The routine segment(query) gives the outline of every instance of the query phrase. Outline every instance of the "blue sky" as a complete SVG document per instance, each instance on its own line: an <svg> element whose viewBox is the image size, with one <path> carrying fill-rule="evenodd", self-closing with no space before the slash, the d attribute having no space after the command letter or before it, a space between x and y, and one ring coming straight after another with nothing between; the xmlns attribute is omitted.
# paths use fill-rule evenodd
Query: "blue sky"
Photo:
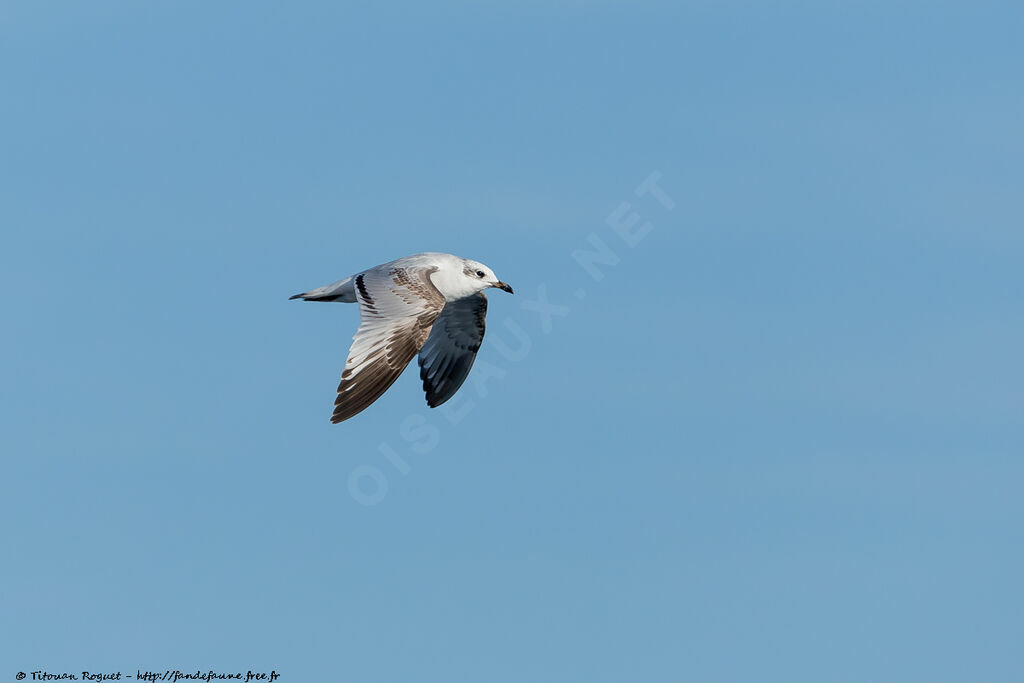
<svg viewBox="0 0 1024 683"><path fill-rule="evenodd" d="M1021 205L1024 103L1019 3L529 2L510 3L10 3L0 7L2 291L3 544L7 554L0 580L0 671L278 670L283 681L921 681L1016 681L1024 622L1022 530L1024 346ZM328 424L336 381L359 316L354 306L289 303L287 296L390 259L431 249L483 260L517 291L491 295L490 327L474 374L447 411L427 409L414 371L370 409L340 427ZM619 259L596 282L572 256L595 236ZM651 228L631 247L608 224L623 202ZM673 207L634 190L654 172ZM543 295L559 310L547 320L535 310Z"/></svg>

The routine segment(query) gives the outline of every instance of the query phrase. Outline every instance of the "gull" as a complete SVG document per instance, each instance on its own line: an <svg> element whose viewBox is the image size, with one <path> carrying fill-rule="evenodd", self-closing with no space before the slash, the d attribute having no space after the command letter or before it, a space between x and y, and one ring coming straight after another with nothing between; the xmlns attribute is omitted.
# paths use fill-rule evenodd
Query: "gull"
<svg viewBox="0 0 1024 683"><path fill-rule="evenodd" d="M331 421L336 424L355 416L373 403L393 384L415 355L419 354L420 374L428 405L433 408L445 403L456 393L468 375L484 336L487 301L484 290L494 287L513 294L512 287L498 279L490 268L478 262L444 253L426 252L388 262L319 288L289 297L306 301L358 303L361 321L352 343L338 389Z"/></svg>

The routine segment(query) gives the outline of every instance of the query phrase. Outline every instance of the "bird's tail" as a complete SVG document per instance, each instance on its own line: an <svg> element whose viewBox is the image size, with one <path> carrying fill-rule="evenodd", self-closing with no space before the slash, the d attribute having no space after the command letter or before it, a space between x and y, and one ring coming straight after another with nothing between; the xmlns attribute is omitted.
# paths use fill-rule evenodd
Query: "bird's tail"
<svg viewBox="0 0 1024 683"><path fill-rule="evenodd" d="M355 292L351 276L350 277L319 288L291 296L288 300L301 299L306 301L327 302L346 302L350 303L356 301Z"/></svg>
<svg viewBox="0 0 1024 683"><path fill-rule="evenodd" d="M311 292L306 292L293 295L288 300L300 299L300 298L306 301L335 302L341 300L341 297L336 295L316 295Z"/></svg>

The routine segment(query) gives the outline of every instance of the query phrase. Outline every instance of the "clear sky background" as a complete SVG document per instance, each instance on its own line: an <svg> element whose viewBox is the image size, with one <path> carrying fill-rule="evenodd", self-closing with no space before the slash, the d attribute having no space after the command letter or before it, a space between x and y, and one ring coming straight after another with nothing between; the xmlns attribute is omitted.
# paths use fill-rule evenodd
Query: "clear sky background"
<svg viewBox="0 0 1024 683"><path fill-rule="evenodd" d="M1023 208L1024 10L1018 2L394 2L5 2L0 5L0 220L2 504L0 679L21 671L278 670L284 683L303 681L1019 682L1024 631ZM288 296L394 258L432 249L485 261L517 294L491 293L490 328L473 375L447 411L427 408L414 370L354 421L329 425L334 390L359 315L355 306L287 302ZM594 235L619 259L596 282L573 257ZM607 221L623 202L652 227L630 248ZM654 172L673 207L634 189ZM535 310L542 294L560 308L547 319Z"/></svg>

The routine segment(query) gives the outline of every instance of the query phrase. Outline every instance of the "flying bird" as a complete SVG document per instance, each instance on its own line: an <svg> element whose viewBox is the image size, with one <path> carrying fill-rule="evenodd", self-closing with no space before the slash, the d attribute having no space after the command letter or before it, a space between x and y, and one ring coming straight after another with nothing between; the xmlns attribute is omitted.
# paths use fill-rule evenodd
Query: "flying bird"
<svg viewBox="0 0 1024 683"><path fill-rule="evenodd" d="M353 340L341 378L331 422L339 423L361 412L374 402L393 384L415 355L419 354L420 373L428 405L433 408L449 400L463 384L473 364L484 335L487 300L483 290L494 287L513 294L512 287L498 279L490 268L478 262L444 253L426 252L391 261L322 287L290 297L307 301L358 303L361 321Z"/></svg>

